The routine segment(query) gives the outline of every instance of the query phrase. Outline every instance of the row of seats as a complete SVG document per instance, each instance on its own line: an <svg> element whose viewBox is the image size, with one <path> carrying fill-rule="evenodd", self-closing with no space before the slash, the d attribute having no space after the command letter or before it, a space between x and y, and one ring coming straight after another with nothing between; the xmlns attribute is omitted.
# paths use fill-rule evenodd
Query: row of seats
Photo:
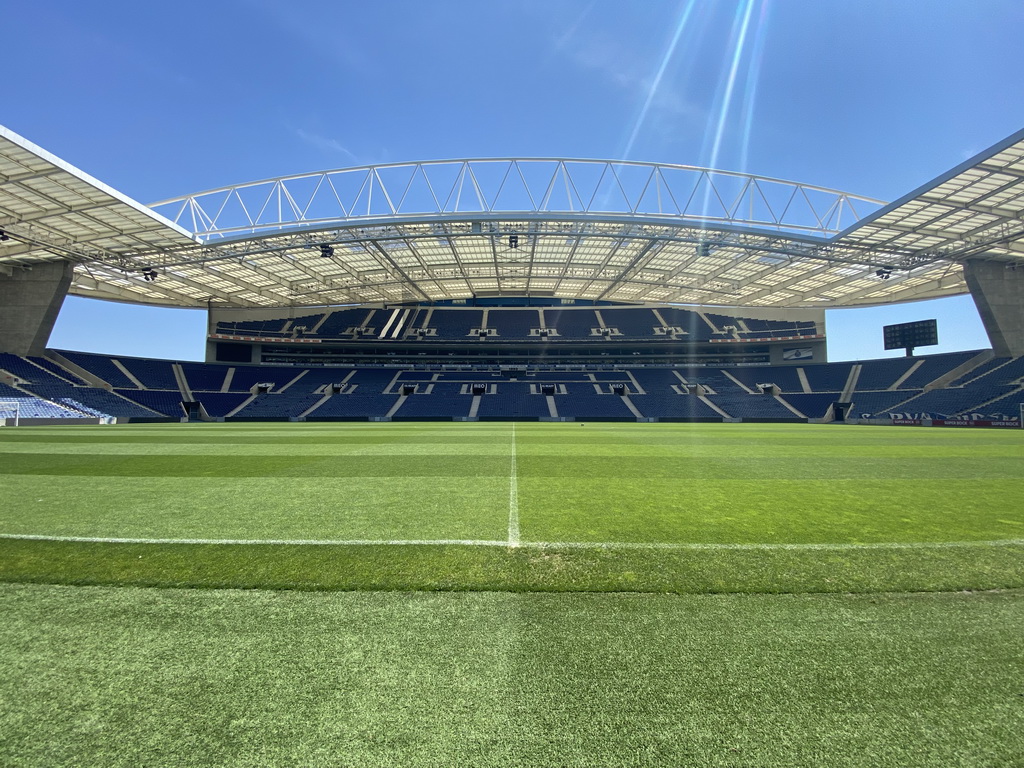
<svg viewBox="0 0 1024 768"><path fill-rule="evenodd" d="M219 321L214 332L226 335L258 336L265 338L305 338L379 341L416 339L463 340L470 338L525 341L589 339L603 336L623 340L662 340L681 337L696 341L730 338L746 339L767 338L814 337L818 333L814 321L767 320L723 315L673 307L584 307L465 309L418 307L341 309L320 315L253 321Z"/></svg>
<svg viewBox="0 0 1024 768"><path fill-rule="evenodd" d="M893 414L906 414L925 415L935 418L946 418L976 413L997 419L1019 417L1021 413L1020 407L1024 400L1024 358L995 357L952 381L948 386L923 392L888 405L879 410L867 411L854 400L854 406L858 412L881 416Z"/></svg>
<svg viewBox="0 0 1024 768"><path fill-rule="evenodd" d="M852 397L852 414L878 416L909 412L948 416L977 412L1016 416L1024 387L1024 358L993 358L941 388L906 387L925 368L926 384L956 375L960 366L979 355L969 353L796 367L633 369L627 371L569 372L547 371L520 375L514 380L494 371L430 371L371 368L301 368L281 366L233 366L198 363L178 363L193 396L211 417L270 418L330 418L387 416L416 417L540 417L552 415L589 417L780 418L821 418L838 401L857 365L860 373ZM15 384L0 390L0 400L28 399L31 405L54 416L179 417L186 416L173 361L123 358L60 351L51 359L0 354L0 377ZM764 384L772 384L779 397L760 393ZM474 400L473 385L484 385L486 393ZM618 384L630 398L628 403L612 389ZM64 359L76 368L74 372L59 363Z"/></svg>

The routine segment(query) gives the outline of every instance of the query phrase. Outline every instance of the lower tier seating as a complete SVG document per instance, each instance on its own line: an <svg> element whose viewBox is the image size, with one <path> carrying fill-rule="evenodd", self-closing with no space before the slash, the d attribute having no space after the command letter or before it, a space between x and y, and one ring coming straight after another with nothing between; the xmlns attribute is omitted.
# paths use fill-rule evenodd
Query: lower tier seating
<svg viewBox="0 0 1024 768"><path fill-rule="evenodd" d="M895 414L925 414L938 419L978 414L1016 418L1024 401L1024 358L986 358L985 353L969 352L921 358L919 364L907 360L743 368L681 367L526 372L511 380L496 369L484 368L478 371L414 370L395 367L303 367L207 364L132 359L131 369L149 384L168 384L177 364L194 385L192 395L210 418L274 419L441 418L540 418L775 419L824 418L859 364L861 368L858 385L849 397L851 417L887 418ZM183 403L189 398L175 387L118 387L111 389L88 384L117 369L109 357L61 352L57 357L29 358L0 353L0 400L16 401L24 418L77 418L98 417L179 419L187 415ZM907 382L926 367L931 389L907 388ZM935 386L966 366L974 367L947 386ZM776 384L778 395L761 394L757 384ZM862 383L886 387L863 392ZM257 384L270 384L270 392L258 391ZM202 391L202 385L219 391Z"/></svg>

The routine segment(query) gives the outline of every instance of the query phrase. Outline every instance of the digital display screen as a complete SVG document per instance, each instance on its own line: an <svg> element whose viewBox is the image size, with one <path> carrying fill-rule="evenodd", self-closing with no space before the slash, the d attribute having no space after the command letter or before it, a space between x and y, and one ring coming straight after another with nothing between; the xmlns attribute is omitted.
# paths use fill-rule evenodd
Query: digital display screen
<svg viewBox="0 0 1024 768"><path fill-rule="evenodd" d="M919 347L938 344L937 325L937 320L932 319L886 326L883 327L884 348L887 350Z"/></svg>

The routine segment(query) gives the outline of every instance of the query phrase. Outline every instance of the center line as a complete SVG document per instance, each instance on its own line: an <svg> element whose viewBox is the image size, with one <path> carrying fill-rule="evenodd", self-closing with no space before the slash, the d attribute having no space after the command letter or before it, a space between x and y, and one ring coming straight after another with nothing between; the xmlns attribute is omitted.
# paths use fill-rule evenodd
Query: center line
<svg viewBox="0 0 1024 768"><path fill-rule="evenodd" d="M513 547L518 547L520 543L520 537L518 511L517 466L515 431L515 422L512 422L512 443L510 477L509 508L508 537L508 546Z"/></svg>

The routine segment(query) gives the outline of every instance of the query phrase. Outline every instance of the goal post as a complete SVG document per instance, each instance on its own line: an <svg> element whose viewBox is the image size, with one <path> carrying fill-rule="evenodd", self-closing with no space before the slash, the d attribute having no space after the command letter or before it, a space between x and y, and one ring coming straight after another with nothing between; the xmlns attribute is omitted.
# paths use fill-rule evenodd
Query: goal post
<svg viewBox="0 0 1024 768"><path fill-rule="evenodd" d="M10 426L19 426L20 418L20 409L21 403L17 400L0 400L0 426L9 426L8 421L14 421Z"/></svg>

